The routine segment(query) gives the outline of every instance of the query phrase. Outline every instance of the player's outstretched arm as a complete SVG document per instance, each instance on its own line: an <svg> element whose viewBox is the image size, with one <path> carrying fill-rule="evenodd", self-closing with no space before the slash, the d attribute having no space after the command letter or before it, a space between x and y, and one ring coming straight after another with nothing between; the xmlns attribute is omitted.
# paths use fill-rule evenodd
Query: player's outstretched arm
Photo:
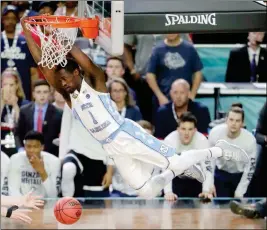
<svg viewBox="0 0 267 230"><path fill-rule="evenodd" d="M95 78L96 86L96 90L102 92L107 92L106 83L105 85L106 79L105 74L103 70L98 66L85 54L81 51L81 49L74 45L71 50L70 53L76 61L80 67L81 67L88 77L93 78Z"/></svg>
<svg viewBox="0 0 267 230"><path fill-rule="evenodd" d="M25 36L26 41L29 49L34 59L37 64L40 62L41 58L41 50L40 48L35 42L30 31L26 28L25 21L28 17L22 17L21 19L21 23ZM64 97L67 102L69 101L69 97L67 93L63 90L58 79L55 78L55 68L51 69L50 69L47 67L43 67L42 65L38 65L40 69L43 73L46 79L50 85L54 88Z"/></svg>

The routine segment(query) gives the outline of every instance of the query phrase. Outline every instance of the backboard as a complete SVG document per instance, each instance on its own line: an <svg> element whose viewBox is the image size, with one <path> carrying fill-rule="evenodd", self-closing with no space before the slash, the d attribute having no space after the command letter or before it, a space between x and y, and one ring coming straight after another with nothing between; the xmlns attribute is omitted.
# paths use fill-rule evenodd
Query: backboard
<svg viewBox="0 0 267 230"><path fill-rule="evenodd" d="M78 17L99 17L100 21L99 30L99 36L95 39L95 43L101 46L105 51L111 55L118 56L123 54L123 50L124 42L123 44L124 28L124 1L78 1Z"/></svg>

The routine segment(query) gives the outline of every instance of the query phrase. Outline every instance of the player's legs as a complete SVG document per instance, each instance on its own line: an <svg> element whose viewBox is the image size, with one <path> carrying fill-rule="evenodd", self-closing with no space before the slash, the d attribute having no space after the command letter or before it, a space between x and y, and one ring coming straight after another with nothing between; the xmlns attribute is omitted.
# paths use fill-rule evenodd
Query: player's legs
<svg viewBox="0 0 267 230"><path fill-rule="evenodd" d="M184 154L177 154L175 149L167 145L162 141L159 140L146 132L141 126L134 122L130 120L126 119L125 123L122 128L121 134L118 139L116 138L119 143L124 143L125 147L125 153L130 153L131 157L147 163L152 164L164 169L166 165L166 161L168 161L168 165L167 168L173 170L176 176L181 174L187 169L195 164L207 159L223 157L228 160L232 160L239 161L248 162L249 160L248 156L245 151L244 151L237 146L229 144L225 141L219 141L216 146L208 149L198 150L193 150L185 151ZM152 151L144 151L144 146L145 146ZM136 141L128 141L132 139Z"/></svg>
<svg viewBox="0 0 267 230"><path fill-rule="evenodd" d="M151 135L147 134L141 127L132 121L126 120L126 121L121 130L111 143L103 146L108 154L114 156L123 156L135 159L139 162L142 162L156 166L165 170L163 173L154 177L150 178L149 182L145 183L142 189L146 191L141 195L148 197L147 194L152 194L153 197L156 194L171 181L174 177L182 174L191 167L198 173L193 173L192 177L197 179L200 181L204 179L199 177L202 175L201 170L194 165L204 160L211 158L211 157L216 158L224 156L228 159L243 160L248 160L246 153L245 153L235 146L230 145L226 142L220 142L217 147L201 150L192 150L184 152L184 154L176 154L175 149L168 146ZM132 178L125 178L128 182ZM131 187L137 189L137 187Z"/></svg>

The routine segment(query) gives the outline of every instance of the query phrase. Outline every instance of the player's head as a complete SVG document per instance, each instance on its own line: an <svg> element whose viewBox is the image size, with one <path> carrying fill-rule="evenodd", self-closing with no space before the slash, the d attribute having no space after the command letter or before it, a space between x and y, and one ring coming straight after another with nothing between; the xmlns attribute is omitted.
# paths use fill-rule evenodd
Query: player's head
<svg viewBox="0 0 267 230"><path fill-rule="evenodd" d="M60 81L63 89L68 93L72 93L76 90L79 89L81 83L80 68L78 64L72 59L71 58L67 58L67 63L65 67L63 67L60 65L57 66L56 70L55 70Z"/></svg>
<svg viewBox="0 0 267 230"><path fill-rule="evenodd" d="M149 122L145 120L141 120L137 122L143 129L145 129L146 132L152 135L154 134L154 129L153 125Z"/></svg>
<svg viewBox="0 0 267 230"><path fill-rule="evenodd" d="M35 102L36 103L41 106L42 106L48 103L51 95L51 91L50 86L46 80L41 79L36 81L33 84L33 95Z"/></svg>
<svg viewBox="0 0 267 230"><path fill-rule="evenodd" d="M226 123L228 128L228 132L232 135L238 134L243 126L244 124L244 110L241 108L236 107L232 107L228 113Z"/></svg>
<svg viewBox="0 0 267 230"><path fill-rule="evenodd" d="M179 121L179 125L177 130L178 130L181 143L185 145L186 145L190 144L193 138L195 133L197 130L196 126L197 124L197 120L195 116L190 112L186 112L182 114Z"/></svg>
<svg viewBox="0 0 267 230"><path fill-rule="evenodd" d="M43 151L44 147L44 137L42 133L35 131L31 130L33 131L29 131L25 136L24 141L24 146L26 153L26 154L29 160L32 156L40 156L41 151Z"/></svg>
<svg viewBox="0 0 267 230"><path fill-rule="evenodd" d="M125 69L124 65L123 60L117 57L110 57L107 61L106 73L109 79L116 77L123 77L124 73L125 73Z"/></svg>
<svg viewBox="0 0 267 230"><path fill-rule="evenodd" d="M249 43L254 46L256 46L260 45L263 41L265 33L263 32L250 32L248 36Z"/></svg>
<svg viewBox="0 0 267 230"><path fill-rule="evenodd" d="M3 9L2 18L3 25L4 29L7 33L14 33L16 28L16 24L17 24L19 19L18 18L18 11L17 7L16 7L12 5L8 5Z"/></svg>
<svg viewBox="0 0 267 230"><path fill-rule="evenodd" d="M179 79L175 81L174 81L171 87L170 94L172 100L177 108L183 107L188 104L190 93L190 86L187 81L183 80L184 79Z"/></svg>

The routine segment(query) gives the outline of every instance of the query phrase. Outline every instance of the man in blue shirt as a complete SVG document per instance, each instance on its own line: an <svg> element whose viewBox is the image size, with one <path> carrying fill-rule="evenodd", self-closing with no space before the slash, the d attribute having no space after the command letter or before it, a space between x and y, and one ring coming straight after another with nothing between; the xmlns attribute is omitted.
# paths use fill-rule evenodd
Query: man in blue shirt
<svg viewBox="0 0 267 230"><path fill-rule="evenodd" d="M37 70L36 65L29 51L26 41L23 36L19 35L18 29L16 29L16 25L19 20L18 17L18 12L16 6L8 5L3 11L2 15L3 15L2 19L4 30L1 35L1 72L3 72L7 67L16 68L19 73L21 78L22 84L26 97L26 99L31 100L31 85L33 81L38 79L38 74Z"/></svg>
<svg viewBox="0 0 267 230"><path fill-rule="evenodd" d="M146 78L149 85L155 95L157 100L153 101L155 105L159 104L160 106L168 103L170 98L169 93L172 83L177 79L184 79L190 84L191 92L191 99L195 98L198 89L202 80L202 76L201 71L203 67L201 61L197 52L191 43L182 40L179 34L168 34L165 40L154 48L148 67Z"/></svg>

